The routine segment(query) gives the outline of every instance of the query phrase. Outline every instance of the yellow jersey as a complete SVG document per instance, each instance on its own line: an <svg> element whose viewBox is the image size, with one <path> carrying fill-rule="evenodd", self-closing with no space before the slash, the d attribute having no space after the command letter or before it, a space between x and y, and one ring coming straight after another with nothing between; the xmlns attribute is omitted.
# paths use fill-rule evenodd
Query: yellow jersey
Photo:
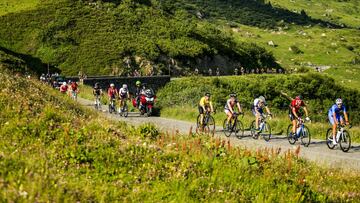
<svg viewBox="0 0 360 203"><path fill-rule="evenodd" d="M199 104L199 105L203 107L206 106L212 105L212 102L209 100L206 101L205 96L201 98Z"/></svg>

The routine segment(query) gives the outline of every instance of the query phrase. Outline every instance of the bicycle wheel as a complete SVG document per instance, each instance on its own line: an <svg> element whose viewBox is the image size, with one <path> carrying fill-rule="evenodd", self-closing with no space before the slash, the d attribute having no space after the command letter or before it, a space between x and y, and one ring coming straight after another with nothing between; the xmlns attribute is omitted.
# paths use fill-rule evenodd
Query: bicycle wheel
<svg viewBox="0 0 360 203"><path fill-rule="evenodd" d="M254 139L258 139L258 135L256 131L256 124L255 123L256 121L255 120L253 121L252 122L250 126L250 129L251 135Z"/></svg>
<svg viewBox="0 0 360 203"><path fill-rule="evenodd" d="M112 111L112 106L113 105L109 104L109 112L111 115Z"/></svg>
<svg viewBox="0 0 360 203"><path fill-rule="evenodd" d="M228 127L227 124L227 119L226 117L223 123L223 131L226 137L230 137L231 133L231 132Z"/></svg>
<svg viewBox="0 0 360 203"><path fill-rule="evenodd" d="M289 134L293 131L292 130L293 125L291 124L290 124L287 129L287 135L286 133L288 140L288 141L291 145L295 144L296 140L295 136L297 135L293 135Z"/></svg>
<svg viewBox="0 0 360 203"><path fill-rule="evenodd" d="M234 128L235 132L235 136L239 139L241 139L244 135L244 127L241 121L239 120L238 119Z"/></svg>
<svg viewBox="0 0 360 203"><path fill-rule="evenodd" d="M265 141L269 141L271 137L271 128L269 123L265 122L264 125L263 130L262 128L261 134L263 137Z"/></svg>
<svg viewBox="0 0 360 203"><path fill-rule="evenodd" d="M345 130L344 130L342 135L339 140L341 150L344 152L348 152L351 146L351 138L349 133Z"/></svg>
<svg viewBox="0 0 360 203"><path fill-rule="evenodd" d="M128 108L126 103L123 108L123 116L126 117L128 116Z"/></svg>
<svg viewBox="0 0 360 203"><path fill-rule="evenodd" d="M332 138L333 140L332 129L333 128L329 128L327 131L325 141L326 139L326 143L329 149L334 149L335 145L333 145Z"/></svg>
<svg viewBox="0 0 360 203"><path fill-rule="evenodd" d="M215 122L214 118L210 115L209 115L206 122L206 125L209 129L209 133L214 133L215 131Z"/></svg>
<svg viewBox="0 0 360 203"><path fill-rule="evenodd" d="M311 139L311 136L309 128L306 126L305 125L302 131L301 139L301 143L306 147L308 147L310 143Z"/></svg>
<svg viewBox="0 0 360 203"><path fill-rule="evenodd" d="M197 117L196 126L196 131L198 134L202 133L203 129L202 125L201 127L200 117L200 113Z"/></svg>

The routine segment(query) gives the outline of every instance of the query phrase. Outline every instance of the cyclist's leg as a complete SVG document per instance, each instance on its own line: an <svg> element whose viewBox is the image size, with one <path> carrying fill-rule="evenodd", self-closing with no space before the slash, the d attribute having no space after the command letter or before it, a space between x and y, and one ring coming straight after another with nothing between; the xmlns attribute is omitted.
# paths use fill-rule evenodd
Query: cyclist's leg
<svg viewBox="0 0 360 203"><path fill-rule="evenodd" d="M293 127L292 128L292 133L295 134L296 134L296 131L297 121L294 117L293 119L292 122Z"/></svg>
<svg viewBox="0 0 360 203"><path fill-rule="evenodd" d="M336 137L335 139L336 133L336 127L337 127L334 119L333 118L333 117L330 113L328 116L330 124L332 125L332 131L333 139L333 143L337 142L336 141Z"/></svg>
<svg viewBox="0 0 360 203"><path fill-rule="evenodd" d="M227 123L230 124L231 122L232 114L229 110L225 110L225 112L227 116Z"/></svg>
<svg viewBox="0 0 360 203"><path fill-rule="evenodd" d="M203 108L202 108L199 104L198 109L200 116L200 124L202 125L203 124L204 112Z"/></svg>

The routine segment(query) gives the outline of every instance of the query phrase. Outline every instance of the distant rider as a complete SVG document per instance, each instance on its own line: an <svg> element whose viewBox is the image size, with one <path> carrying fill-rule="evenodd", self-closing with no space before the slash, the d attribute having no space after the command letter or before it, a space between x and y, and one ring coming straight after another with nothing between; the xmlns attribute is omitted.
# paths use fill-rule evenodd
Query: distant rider
<svg viewBox="0 0 360 203"><path fill-rule="evenodd" d="M123 87L119 89L119 98L120 100L119 113L121 113L124 103L125 105L126 99L129 99L130 97L127 84L123 84L122 86Z"/></svg>
<svg viewBox="0 0 360 203"><path fill-rule="evenodd" d="M135 94L136 98L136 103L138 109L140 101L140 97L142 90L141 84L142 84L140 81L136 81L136 90Z"/></svg>
<svg viewBox="0 0 360 203"><path fill-rule="evenodd" d="M339 99L336 99L336 103L329 109L328 113L328 117L330 122L332 126L333 141L333 145L337 145L336 138L336 129L338 124L344 125L344 117L346 125L349 125L349 122L347 113L345 105L344 106L341 98L337 98ZM343 115L343 116L341 115L342 113Z"/></svg>
<svg viewBox="0 0 360 203"><path fill-rule="evenodd" d="M240 114L242 113L242 109L238 100L237 99L237 95L234 93L233 93L228 96L230 97L227 101L224 108L225 109L224 111L227 116L227 125L225 126L229 127L231 125L229 125L234 113L235 113L235 108L234 110L235 104Z"/></svg>
<svg viewBox="0 0 360 203"><path fill-rule="evenodd" d="M64 94L66 94L68 90L68 86L66 82L63 82L59 89L60 89L60 92Z"/></svg>
<svg viewBox="0 0 360 203"><path fill-rule="evenodd" d="M102 95L102 89L100 87L99 83L95 83L94 87L93 88L93 94L95 98L95 105L98 99L100 100L100 96Z"/></svg>
<svg viewBox="0 0 360 203"><path fill-rule="evenodd" d="M110 85L110 89L109 87L108 92L109 102L111 102L115 101L115 100L118 96L118 92L113 83L111 83Z"/></svg>

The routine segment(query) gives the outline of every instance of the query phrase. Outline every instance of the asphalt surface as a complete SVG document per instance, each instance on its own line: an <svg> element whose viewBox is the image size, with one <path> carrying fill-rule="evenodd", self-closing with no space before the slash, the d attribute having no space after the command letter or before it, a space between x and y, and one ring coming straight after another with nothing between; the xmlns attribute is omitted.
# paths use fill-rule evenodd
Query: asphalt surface
<svg viewBox="0 0 360 203"><path fill-rule="evenodd" d="M339 146L336 146L333 150L329 150L324 140L311 139L311 144L307 147L300 145L300 141L296 142L295 145L290 145L285 135L277 135L272 137L270 141L266 142L261 136L257 141L250 137L250 132L245 132L245 137L241 139L234 137L226 138L221 127L216 126L217 129L215 135L230 141L231 145L239 146L254 150L265 148L269 148L280 149L282 154L283 153L289 150L295 151L300 146L300 151L299 156L303 158L314 162L320 165L332 168L336 168L360 171L360 144L352 143L351 149L346 153L342 152ZM150 117L140 116L139 112L133 113L130 112L127 118L121 117L117 114L109 114L107 110L107 106L102 106L102 113L107 117L111 119L125 121L130 124L136 126L146 123L152 123L159 127L161 130L170 132L177 131L180 133L189 134L191 128L194 133L197 124L189 122L166 118L158 117ZM78 98L79 103L90 108L93 108L93 101Z"/></svg>

